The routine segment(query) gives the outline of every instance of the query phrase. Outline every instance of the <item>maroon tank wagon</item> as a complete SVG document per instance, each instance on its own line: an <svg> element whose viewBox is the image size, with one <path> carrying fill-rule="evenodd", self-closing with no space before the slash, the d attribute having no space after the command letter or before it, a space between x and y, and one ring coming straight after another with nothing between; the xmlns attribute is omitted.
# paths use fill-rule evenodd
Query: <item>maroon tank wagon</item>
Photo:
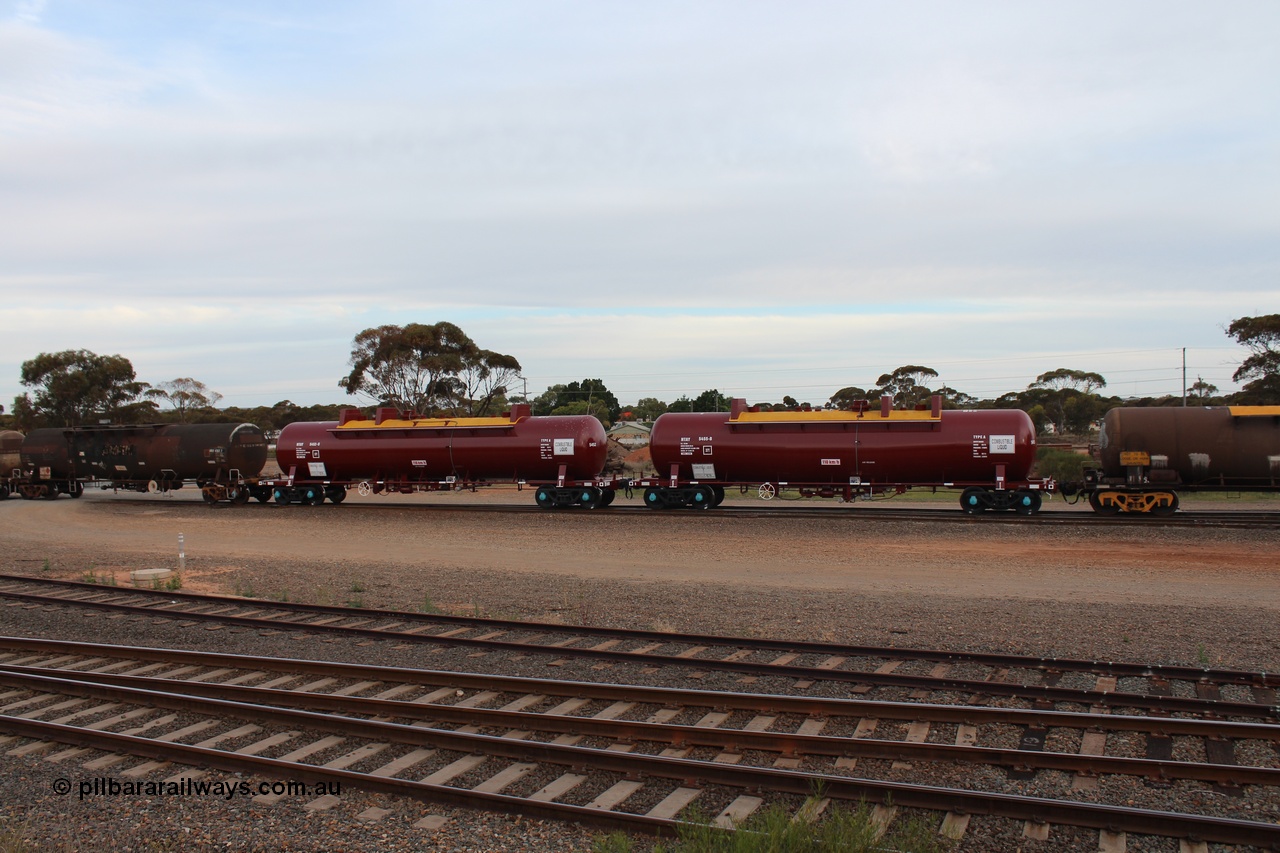
<svg viewBox="0 0 1280 853"><path fill-rule="evenodd" d="M734 399L730 413L669 413L661 415L652 428L650 450L658 479L642 480L645 504L654 508L686 506L705 509L721 502L726 487L755 487L766 500L782 489L793 489L806 496L841 497L846 500L922 487L963 489L961 504L970 514L992 509L1014 509L1028 515L1040 509L1042 492L1052 488L1053 482L1028 478L1037 452L1032 420L1021 410L942 410L940 398L934 397L930 409L895 411L886 397L876 409L864 404L851 411L829 410L762 412Z"/></svg>
<svg viewBox="0 0 1280 853"><path fill-rule="evenodd" d="M358 409L344 409L338 422L293 423L283 428L277 442L277 459L283 478L264 482L275 502L317 504L324 501L341 502L350 486L365 494L448 490L500 483L534 486L536 502L543 507L579 505L590 508L611 504L614 494L613 482L601 477L607 452L605 431L599 421L590 416L532 416L528 405L517 405L502 416L474 418L425 418L382 407L371 421Z"/></svg>
<svg viewBox="0 0 1280 853"><path fill-rule="evenodd" d="M1280 492L1280 406L1169 407L1165 408L1123 407L1111 409L1104 417L1096 454L1100 468L1086 471L1083 484L1071 487L1069 492L1083 491L1095 511L1106 514L1125 512L1174 513L1178 506L1178 492L1219 491Z"/></svg>

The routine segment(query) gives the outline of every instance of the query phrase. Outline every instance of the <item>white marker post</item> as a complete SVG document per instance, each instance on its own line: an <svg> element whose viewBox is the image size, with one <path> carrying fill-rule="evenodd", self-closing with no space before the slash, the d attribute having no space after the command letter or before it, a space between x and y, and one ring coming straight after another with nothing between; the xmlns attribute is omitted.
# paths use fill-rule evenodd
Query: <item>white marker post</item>
<svg viewBox="0 0 1280 853"><path fill-rule="evenodd" d="M178 568L180 571L185 569L185 558L184 537L182 533L178 533Z"/></svg>

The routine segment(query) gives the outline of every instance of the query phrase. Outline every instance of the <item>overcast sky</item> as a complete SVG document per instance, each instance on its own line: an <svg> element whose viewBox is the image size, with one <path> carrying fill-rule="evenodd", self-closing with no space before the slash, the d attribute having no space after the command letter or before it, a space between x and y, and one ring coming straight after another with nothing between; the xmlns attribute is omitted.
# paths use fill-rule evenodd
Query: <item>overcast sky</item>
<svg viewBox="0 0 1280 853"><path fill-rule="evenodd" d="M1234 317L1280 312L1280 2L707 2L429 2L0 0L0 403L22 392L19 364L39 353L75 348L128 356L143 382L194 376L237 406L353 401L339 388L355 334L370 326L451 320L484 347L517 356L533 394L553 383L600 377L624 403L715 389L759 403L789 395L816 403L906 363L931 365L947 384L981 398L1024 388L1040 373L1062 367L1100 371L1120 396L1181 392L1182 347L1190 373L1227 390L1243 354L1223 331Z"/></svg>

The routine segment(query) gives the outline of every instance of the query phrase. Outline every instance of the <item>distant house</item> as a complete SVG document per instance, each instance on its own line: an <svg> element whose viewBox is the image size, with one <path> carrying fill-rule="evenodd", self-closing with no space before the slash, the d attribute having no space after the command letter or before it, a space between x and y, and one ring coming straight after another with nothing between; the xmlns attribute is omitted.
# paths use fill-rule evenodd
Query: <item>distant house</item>
<svg viewBox="0 0 1280 853"><path fill-rule="evenodd" d="M632 449L647 446L650 440L650 426L634 421L618 421L607 431L607 438L625 447Z"/></svg>

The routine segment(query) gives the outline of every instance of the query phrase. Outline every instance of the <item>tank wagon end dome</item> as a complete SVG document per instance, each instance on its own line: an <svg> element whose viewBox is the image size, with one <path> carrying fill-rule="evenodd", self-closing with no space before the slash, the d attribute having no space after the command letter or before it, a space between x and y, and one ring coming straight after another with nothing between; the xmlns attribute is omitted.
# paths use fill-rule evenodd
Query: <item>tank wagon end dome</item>
<svg viewBox="0 0 1280 853"><path fill-rule="evenodd" d="M21 465L21 449L24 437L21 432L9 430L0 431L0 482L11 476Z"/></svg>

